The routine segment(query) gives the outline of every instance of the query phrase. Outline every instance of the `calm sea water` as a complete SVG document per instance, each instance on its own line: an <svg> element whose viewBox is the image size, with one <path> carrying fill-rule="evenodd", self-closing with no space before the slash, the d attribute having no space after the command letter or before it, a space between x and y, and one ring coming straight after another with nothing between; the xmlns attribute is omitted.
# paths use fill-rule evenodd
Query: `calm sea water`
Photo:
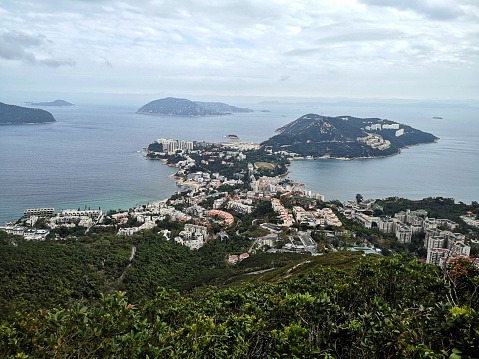
<svg viewBox="0 0 479 359"><path fill-rule="evenodd" d="M382 159L342 161L334 160L296 161L291 167L290 178L305 184L307 188L325 195L327 199L348 200L360 192L365 197L380 198L396 196L418 199L430 196L451 197L467 203L479 200L479 114L477 109L461 109L421 107L360 107L325 105L316 106L267 104L250 106L258 110L267 109L271 112L258 112L220 117L186 118L135 115L136 108L117 105L98 107L83 105L73 108L49 108L57 120L54 124L38 125L0 126L0 223L20 218L25 208L42 207L53 207L57 210L68 208L124 209L169 197L176 190L175 181L169 177L174 171L158 161L148 161L143 158L142 149L159 137L190 140L224 141L227 134L236 134L244 140L258 142L272 136L277 128L307 113L388 118L440 136L439 143L417 146L407 149L400 155ZM444 119L432 119L439 115Z"/></svg>

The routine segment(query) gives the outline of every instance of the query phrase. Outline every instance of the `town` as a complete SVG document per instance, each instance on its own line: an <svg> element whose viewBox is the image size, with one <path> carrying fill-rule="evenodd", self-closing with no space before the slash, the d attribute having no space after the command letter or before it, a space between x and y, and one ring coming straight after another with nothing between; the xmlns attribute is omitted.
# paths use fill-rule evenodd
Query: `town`
<svg viewBox="0 0 479 359"><path fill-rule="evenodd" d="M235 264L258 252L290 252L317 255L332 251L344 250L378 254L393 253L415 242L423 261L440 266L456 256L471 256L471 246L478 245L477 236L478 221L473 213L464 213L460 218L469 229L467 233L455 231L461 225L449 219L431 218L425 210L405 210L389 215L384 214L382 206L372 199L364 200L360 194L346 203L335 201L326 202L324 195L308 191L304 186L287 178L290 156L285 152L274 152L268 147L261 148L258 144L241 141L237 136L229 136L230 140L222 143L213 143L166 139L159 139L144 149L148 160L161 160L165 164L176 168L175 179L179 190L169 198L158 202L145 204L131 209L105 212L88 208L63 210L55 212L54 208L42 208L26 209L21 219L0 228L7 233L22 236L27 240L60 240L77 235L101 232L115 233L119 236L130 236L143 230L157 230L167 241L197 250L211 240L226 240L233 232L250 240L250 246L242 253L230 253L226 261ZM474 264L479 265L479 259L471 258Z"/></svg>

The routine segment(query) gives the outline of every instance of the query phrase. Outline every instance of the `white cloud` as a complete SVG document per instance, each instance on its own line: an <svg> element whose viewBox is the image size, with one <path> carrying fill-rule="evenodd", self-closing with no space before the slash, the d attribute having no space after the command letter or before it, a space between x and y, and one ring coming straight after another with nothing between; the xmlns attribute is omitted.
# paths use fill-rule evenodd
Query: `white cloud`
<svg viewBox="0 0 479 359"><path fill-rule="evenodd" d="M0 66L14 72L9 78L14 79L16 88L37 86L39 90L47 77L50 86L72 91L87 91L156 92L170 88L180 95L185 92L238 95L338 96L342 94L354 97L381 96L397 96L399 88L418 97L478 97L479 88L464 79L479 78L479 11L473 0L426 0L422 1L362 0L323 1L305 0L212 0L207 2L194 0L164 0L136 1L94 0L38 1L16 0L0 5L2 21L0 32ZM51 70L31 74L27 69L33 65L43 65ZM454 93L450 93L448 82L455 82ZM29 74L38 78L35 84L25 76ZM63 65L76 65L70 71ZM385 82L392 86L384 89Z"/></svg>
<svg viewBox="0 0 479 359"><path fill-rule="evenodd" d="M44 65L50 67L57 67L66 65L73 66L75 62L69 59L56 59L48 56L42 58L34 53L37 52L47 51L50 44L50 41L42 34L33 35L23 32L14 30L12 31L3 31L0 35L0 58L11 60L19 60L32 65Z"/></svg>
<svg viewBox="0 0 479 359"><path fill-rule="evenodd" d="M403 0L399 1L393 0L359 0L364 3L370 5L393 8L403 11L407 10L415 12L434 20L448 20L457 18L465 14L464 13L460 6L458 1L454 0Z"/></svg>

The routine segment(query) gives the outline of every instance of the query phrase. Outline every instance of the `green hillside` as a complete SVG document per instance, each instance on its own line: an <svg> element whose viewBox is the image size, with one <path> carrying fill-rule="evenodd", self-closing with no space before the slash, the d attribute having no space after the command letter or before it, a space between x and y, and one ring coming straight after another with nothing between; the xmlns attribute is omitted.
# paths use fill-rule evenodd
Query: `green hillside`
<svg viewBox="0 0 479 359"><path fill-rule="evenodd" d="M214 244L203 247L207 252L189 252L183 247L173 245L152 234L114 241L112 236L109 244L99 239L83 244L63 243L57 251L52 251L54 245L47 242L35 244L43 251L25 250L30 244L21 243L4 256L1 263L3 270L12 263L22 262L30 271L19 266L8 275L30 272L26 279L35 280L36 261L52 262L45 253L48 249L58 266L43 264L42 268L56 286L65 288L69 272L76 272L85 267L92 273L80 274L86 284L92 274L105 278L116 278L122 271L131 244L138 246L138 258L133 261L123 284L127 293L98 294L97 299L88 301L77 295L75 300L38 309L21 309L0 324L0 358L304 358L476 358L479 341L479 270L466 260L455 261L444 272L436 267L418 263L416 259L406 256L383 257L341 252L315 257L292 254L277 256L266 254L251 257L235 268L213 266L207 258L222 257L227 251L241 249L244 244L237 238L232 240L227 248ZM102 266L104 258L109 257L116 269L100 274L92 265ZM75 256L74 246L83 246L87 253L82 259ZM221 278L217 286L200 286L214 277ZM69 250L73 256L68 262L61 254ZM3 250L12 238L3 234ZM253 273L269 268L276 268L259 274ZM66 277L62 284L57 283L59 277ZM153 283L163 283L163 287L153 287ZM212 272L203 278L205 269ZM107 280L111 288L117 284ZM128 284L128 275L135 286Z"/></svg>
<svg viewBox="0 0 479 359"><path fill-rule="evenodd" d="M51 123L56 121L51 113L41 109L22 107L20 106L10 105L0 102L0 124L20 124L43 123Z"/></svg>
<svg viewBox="0 0 479 359"><path fill-rule="evenodd" d="M270 147L275 151L285 151L303 156L342 158L380 157L389 156L399 153L402 148L423 143L431 143L438 139L434 135L419 130L406 125L383 119L375 118L359 118L348 116L331 117L314 114L307 114L278 129L276 135L261 144ZM395 134L401 128L401 134ZM377 147L382 144L382 147Z"/></svg>

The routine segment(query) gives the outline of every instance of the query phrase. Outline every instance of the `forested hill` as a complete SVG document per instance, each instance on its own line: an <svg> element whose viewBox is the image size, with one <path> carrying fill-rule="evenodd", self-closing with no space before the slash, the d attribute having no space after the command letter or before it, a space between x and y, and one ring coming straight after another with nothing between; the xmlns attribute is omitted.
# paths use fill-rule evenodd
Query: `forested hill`
<svg viewBox="0 0 479 359"><path fill-rule="evenodd" d="M252 112L252 110L245 108L240 108L217 102L196 102L185 99L169 97L167 98L152 101L138 109L137 113L140 114L159 115L178 116L219 116L233 113L248 112Z"/></svg>
<svg viewBox="0 0 479 359"><path fill-rule="evenodd" d="M160 278L168 279L169 266L177 267L179 279L182 270L193 271L202 261L178 263L181 254L176 252L177 246L167 246L162 239L152 234L139 260L141 266L133 279L140 285L125 293L100 294L97 303L86 303L81 292L74 302L40 310L22 310L0 324L0 357L5 358L95 358L334 358L477 358L479 322L477 283L478 270L469 261L457 260L442 273L437 267L418 263L416 259L405 256L384 258L348 253L334 253L316 257L303 257L282 264L277 256L272 263L279 269L258 275L245 275L237 278L234 285L217 287L205 286L182 294L176 290L152 286ZM118 246L111 238L84 243L90 254L69 261L65 246L43 260L43 269L53 273L59 267L61 275L43 276L44 283L68 296L69 280L78 277L78 285L85 293L105 278L118 276L126 264L127 239ZM24 286L41 274L33 272L18 278ZM139 288L148 295L145 300L132 299L130 294ZM35 258L27 259L33 252L25 253L24 267L34 265ZM18 265L9 271L14 275L23 270ZM25 298L17 297L12 302L21 302ZM114 246L110 256L108 246ZM88 255L94 260L90 265ZM19 290L15 285L10 290ZM99 258L106 256L107 262Z"/></svg>
<svg viewBox="0 0 479 359"><path fill-rule="evenodd" d="M58 99L57 100L49 102L33 102L27 103L31 106L35 106L52 107L71 107L75 106L75 105L71 103L64 100Z"/></svg>
<svg viewBox="0 0 479 359"><path fill-rule="evenodd" d="M18 106L5 104L0 102L0 124L17 124L50 123L56 121L52 114L44 110L40 109L29 108Z"/></svg>
<svg viewBox="0 0 479 359"><path fill-rule="evenodd" d="M307 114L288 124L278 129L276 135L261 144L265 146L270 146L276 151L286 151L304 156L342 158L379 157L388 156L399 153L401 148L414 145L433 142L437 139L434 135L415 129L410 126L379 118L359 118L348 116L331 117L314 114Z"/></svg>

